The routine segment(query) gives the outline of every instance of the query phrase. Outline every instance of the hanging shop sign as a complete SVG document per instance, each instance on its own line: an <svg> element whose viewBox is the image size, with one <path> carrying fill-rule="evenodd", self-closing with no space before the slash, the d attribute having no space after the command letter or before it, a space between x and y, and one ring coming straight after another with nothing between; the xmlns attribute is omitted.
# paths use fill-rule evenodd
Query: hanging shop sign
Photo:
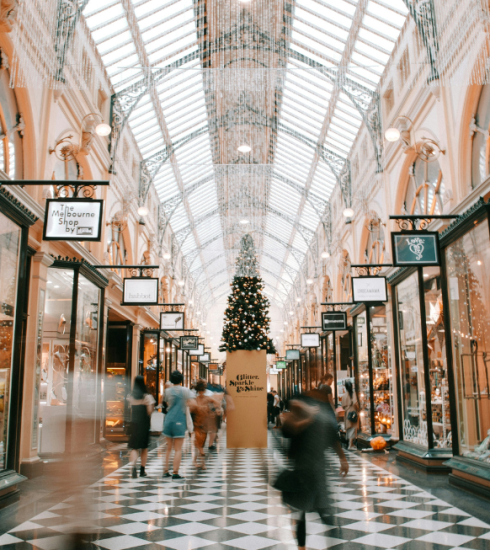
<svg viewBox="0 0 490 550"><path fill-rule="evenodd" d="M209 372L218 372L219 370L219 364L217 363L210 363L208 366Z"/></svg>
<svg viewBox="0 0 490 550"><path fill-rule="evenodd" d="M387 302L387 285L385 277L374 276L372 277L352 277L352 281L353 301L361 303L372 302Z"/></svg>
<svg viewBox="0 0 490 550"><path fill-rule="evenodd" d="M197 336L181 336L180 339L180 349L182 350L191 351L190 355L194 355L193 351L196 351L199 345Z"/></svg>
<svg viewBox="0 0 490 550"><path fill-rule="evenodd" d="M270 367L268 373L268 374L273 375L278 375L280 371L276 368L274 367Z"/></svg>
<svg viewBox="0 0 490 550"><path fill-rule="evenodd" d="M121 305L131 305L148 306L157 305L159 300L159 295L158 290L159 282L158 278L142 277L136 277L132 278L125 278L123 281L123 300Z"/></svg>
<svg viewBox="0 0 490 550"><path fill-rule="evenodd" d="M204 353L204 344L197 344L193 349L189 350L189 355L197 357L203 355Z"/></svg>
<svg viewBox="0 0 490 550"><path fill-rule="evenodd" d="M286 361L277 361L275 364L275 368L278 370L283 370L287 368L287 366Z"/></svg>
<svg viewBox="0 0 490 550"><path fill-rule="evenodd" d="M299 360L300 358L300 352L299 350L291 349L290 350L286 350L286 359L287 361L294 360Z"/></svg>
<svg viewBox="0 0 490 550"><path fill-rule="evenodd" d="M439 236L438 232L416 232L396 232L392 233L392 248L394 252L394 266L440 266L439 245Z"/></svg>
<svg viewBox="0 0 490 550"><path fill-rule="evenodd" d="M210 358L210 354L208 353L203 353L199 358L199 362L204 363L209 363L211 359Z"/></svg>
<svg viewBox="0 0 490 550"><path fill-rule="evenodd" d="M172 311L167 311L165 312L161 312L160 317L160 329L168 331L185 331L185 316L184 312Z"/></svg>
<svg viewBox="0 0 490 550"><path fill-rule="evenodd" d="M301 334L301 346L304 347L319 347L320 345L320 338L319 334L313 333L303 333L305 334Z"/></svg>
<svg viewBox="0 0 490 550"><path fill-rule="evenodd" d="M43 240L48 241L89 241L100 242L101 238L101 234L103 207L103 200L76 198L65 198L61 199L47 199L46 204L44 225L43 232Z"/></svg>
<svg viewBox="0 0 490 550"><path fill-rule="evenodd" d="M347 312L322 312L322 327L323 331L343 331L348 329L347 322Z"/></svg>

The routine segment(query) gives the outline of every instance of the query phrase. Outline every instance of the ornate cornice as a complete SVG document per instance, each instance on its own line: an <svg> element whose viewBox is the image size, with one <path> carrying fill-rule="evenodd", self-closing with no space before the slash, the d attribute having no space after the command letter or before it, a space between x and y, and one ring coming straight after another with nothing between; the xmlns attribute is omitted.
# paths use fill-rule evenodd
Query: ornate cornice
<svg viewBox="0 0 490 550"><path fill-rule="evenodd" d="M29 226L37 222L39 218L12 194L2 185L0 187L0 202L3 202L5 206L9 209L11 214L13 214L17 221Z"/></svg>

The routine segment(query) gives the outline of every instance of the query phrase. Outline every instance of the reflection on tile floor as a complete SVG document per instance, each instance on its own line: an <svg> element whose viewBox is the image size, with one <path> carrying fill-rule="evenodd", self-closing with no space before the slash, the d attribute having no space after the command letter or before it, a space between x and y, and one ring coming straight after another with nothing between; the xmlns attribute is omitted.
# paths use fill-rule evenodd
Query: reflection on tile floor
<svg viewBox="0 0 490 550"><path fill-rule="evenodd" d="M219 454L210 454L207 471L199 473L192 467L190 452L185 454L181 471L186 480L176 482L162 478L163 447L150 452L147 478L131 479L129 466L124 466L89 487L83 497L72 497L23 523L0 536L0 548L16 550L68 548L66 535L74 525L82 523L94 549L121 550L137 548L188 550L200 549L287 550L295 548L293 525L295 514L282 505L280 495L269 485L275 474L278 456L272 437L269 450L226 450L223 438ZM490 525L447 503L405 480L365 460L357 454L349 453L350 471L346 479L337 476L338 460L329 456L328 468L335 514L335 525L323 525L316 514L308 514L307 548L313 550L332 548L338 550L387 549L408 550L450 550L454 548L481 550L490 549Z"/></svg>

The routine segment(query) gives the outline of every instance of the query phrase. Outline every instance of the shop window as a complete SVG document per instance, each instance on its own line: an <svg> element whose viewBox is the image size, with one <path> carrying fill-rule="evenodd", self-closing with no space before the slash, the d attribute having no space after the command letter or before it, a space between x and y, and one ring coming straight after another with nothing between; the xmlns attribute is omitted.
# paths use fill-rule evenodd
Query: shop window
<svg viewBox="0 0 490 550"><path fill-rule="evenodd" d="M423 304L425 311L425 319L421 319L421 308L418 273L414 273L396 287L398 314L400 369L402 395L403 427L403 440L423 446L441 449L452 449L452 436L450 418L450 405L446 350L446 332L444 322L440 269L434 267L422 269ZM427 365L424 361L423 336L425 330L427 341ZM430 409L432 433L429 433L428 413Z"/></svg>
<svg viewBox="0 0 490 550"><path fill-rule="evenodd" d="M402 402L402 412L403 440L409 442L428 447L425 386L424 379L424 361L423 357L421 317L417 274L415 273L396 286L396 294L398 309L399 354L400 358L400 388L403 395Z"/></svg>
<svg viewBox="0 0 490 550"><path fill-rule="evenodd" d="M445 190L442 171L437 160L432 162L428 162L418 159L411 167L407 189L404 202L404 212L411 215L443 214L443 206L442 197Z"/></svg>
<svg viewBox="0 0 490 550"><path fill-rule="evenodd" d="M459 454L472 459L488 463L488 440L490 436L490 319L489 312L490 298L488 282L488 274L490 270L489 222L485 220L447 248L446 253L453 355L456 381L457 412L460 443Z"/></svg>
<svg viewBox="0 0 490 550"><path fill-rule="evenodd" d="M16 155L15 136L15 132L8 133L4 127L4 124L1 120L1 113L0 116L0 169L4 171L8 175L10 179L16 179Z"/></svg>
<svg viewBox="0 0 490 550"><path fill-rule="evenodd" d="M0 212L0 472L6 468L6 461L8 442L10 408L14 404L10 402L11 378L14 334L14 326L18 283L19 253L21 233L21 228Z"/></svg>
<svg viewBox="0 0 490 550"><path fill-rule="evenodd" d="M144 333L142 343L141 358L142 364L141 373L144 377L146 386L150 394L157 400L158 395L159 361L159 337L158 333Z"/></svg>
<svg viewBox="0 0 490 550"><path fill-rule="evenodd" d="M43 336L41 378L39 397L40 454L64 453L65 449L66 422L71 422L72 441L79 445L94 443L96 437L95 430L97 387L98 381L98 329L100 302L100 289L82 275L70 270L49 268L46 289L46 297L43 324ZM75 318L71 319L74 287L78 279L78 298ZM75 325L75 340L71 337L73 321ZM68 404L72 412L71 418L66 417ZM70 356L71 345L74 350L74 357ZM72 381L69 395L69 377Z"/></svg>
<svg viewBox="0 0 490 550"><path fill-rule="evenodd" d="M371 412L369 381L368 339L368 329L366 319L366 312L361 312L355 319L355 344L357 347L357 365L358 367L357 394L360 406L360 428L361 432L371 435Z"/></svg>

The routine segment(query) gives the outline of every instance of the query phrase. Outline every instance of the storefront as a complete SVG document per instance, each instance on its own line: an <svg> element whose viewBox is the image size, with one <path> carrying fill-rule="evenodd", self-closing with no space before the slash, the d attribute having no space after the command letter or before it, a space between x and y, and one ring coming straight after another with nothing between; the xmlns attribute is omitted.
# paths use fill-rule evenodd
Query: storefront
<svg viewBox="0 0 490 550"><path fill-rule="evenodd" d="M73 449L75 445L79 448L97 443L100 438L100 420L103 415L102 406L102 376L105 359L103 352L104 323L99 321L104 305L104 289L109 282L84 261L57 260L47 269L47 276L42 325L42 353L40 374L35 393L38 397L37 408L39 412L38 433L38 454L46 456L63 453Z"/></svg>
<svg viewBox="0 0 490 550"><path fill-rule="evenodd" d="M105 400L105 414L104 435L105 439L114 440L127 439L125 427L125 420L129 416L127 397L131 390L131 365L133 342L133 323L129 322L109 321L107 328L107 349L106 372L104 392Z"/></svg>
<svg viewBox="0 0 490 550"><path fill-rule="evenodd" d="M371 306L359 305L352 310L354 331L354 371L353 375L360 408L359 419L359 431L358 438L360 446L367 446L374 437L381 436L388 440L392 438L394 426L394 414L393 383L389 361L388 331L386 309L385 304Z"/></svg>
<svg viewBox="0 0 490 550"><path fill-rule="evenodd" d="M444 303L446 286L443 262L441 267L422 267L400 270L390 280L392 287L394 333L396 338L395 353L397 369L399 442L395 447L398 451L398 459L421 466L428 471L448 471L446 461L452 456L455 432L452 417L454 386L450 365L451 343Z"/></svg>
<svg viewBox="0 0 490 550"><path fill-rule="evenodd" d="M352 355L351 332L349 329L344 331L332 331L323 334L321 340L322 376L328 372L334 376L334 380L332 386L335 408L340 404L346 379L351 376L352 366Z"/></svg>
<svg viewBox="0 0 490 550"><path fill-rule="evenodd" d="M490 291L488 280L490 269L490 237L489 226L490 206L481 200L441 235L443 268L446 275L447 298L446 302L449 345L454 374L454 385L448 384L452 417L453 436L447 438L452 445L454 457L445 464L452 470L451 483L490 497ZM441 393L443 403L448 403L442 386Z"/></svg>
<svg viewBox="0 0 490 550"><path fill-rule="evenodd" d="M4 187L0 187L0 369L0 498L6 494L15 490L18 483L27 479L19 474L20 465L19 461L25 349L25 338L27 315L29 269L30 263L27 243L28 229L38 219L25 209Z"/></svg>

